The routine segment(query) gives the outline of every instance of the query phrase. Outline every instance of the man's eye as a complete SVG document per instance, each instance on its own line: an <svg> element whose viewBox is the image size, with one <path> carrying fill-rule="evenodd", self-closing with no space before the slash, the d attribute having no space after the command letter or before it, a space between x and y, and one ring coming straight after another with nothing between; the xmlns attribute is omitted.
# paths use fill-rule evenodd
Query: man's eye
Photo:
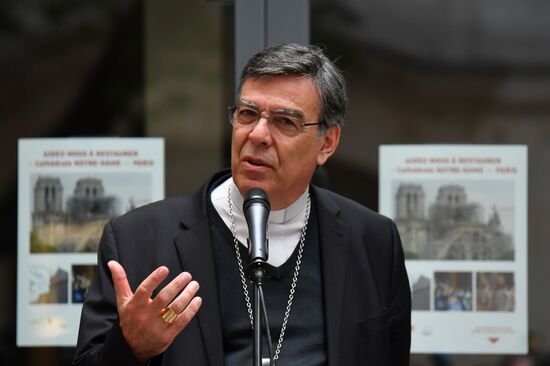
<svg viewBox="0 0 550 366"><path fill-rule="evenodd" d="M258 115L259 114L255 111L251 109L241 109L239 112L239 117L248 118L256 118Z"/></svg>
<svg viewBox="0 0 550 366"><path fill-rule="evenodd" d="M272 117L274 123L281 128L290 129L297 129L298 127L298 122L293 119L286 116L273 116L273 119Z"/></svg>

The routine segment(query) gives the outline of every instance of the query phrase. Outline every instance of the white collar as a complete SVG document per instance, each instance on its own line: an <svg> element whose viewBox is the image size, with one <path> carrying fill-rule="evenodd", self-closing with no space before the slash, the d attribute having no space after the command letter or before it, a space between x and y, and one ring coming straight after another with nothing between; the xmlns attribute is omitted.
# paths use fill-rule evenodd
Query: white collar
<svg viewBox="0 0 550 366"><path fill-rule="evenodd" d="M286 208L278 210L271 210L268 219L268 224L284 224L296 218L299 214L303 212L307 202L308 191L306 190L299 198ZM239 215L243 214L242 208L244 199L234 183L233 178L229 178L228 180L231 185L231 194L234 205L234 209ZM221 191L227 192L227 187ZM224 185L229 182L225 181L222 185Z"/></svg>
<svg viewBox="0 0 550 366"><path fill-rule="evenodd" d="M301 233L304 226L304 221L307 214L306 210L308 195L307 189L296 201L286 208L281 210L271 211L268 220L267 231L267 235L269 239L269 252L268 263L274 266L279 266L285 262L292 254L301 237ZM210 198L214 207L224 222L227 227L231 230L231 221L229 213L228 191L231 186L231 194L233 205L232 209L234 217L235 229L235 234L238 240L246 246L247 244L248 230L242 209L244 199L238 190L232 178L229 178L212 191Z"/></svg>

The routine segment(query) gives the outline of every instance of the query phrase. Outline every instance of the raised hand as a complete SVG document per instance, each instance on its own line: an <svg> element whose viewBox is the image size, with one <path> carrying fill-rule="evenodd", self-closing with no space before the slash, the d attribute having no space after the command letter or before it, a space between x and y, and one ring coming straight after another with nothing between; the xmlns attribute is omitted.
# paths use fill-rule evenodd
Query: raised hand
<svg viewBox="0 0 550 366"><path fill-rule="evenodd" d="M145 362L164 351L172 343L174 339L187 325L197 313L202 303L202 298L195 296L199 288L199 284L193 280L188 272L182 272L167 285L152 299L152 293L167 276L169 272L167 267L161 266L151 273L139 286L133 294L130 287L123 267L117 261L109 261L108 266L112 275L115 289L120 326L124 337L139 362Z"/></svg>

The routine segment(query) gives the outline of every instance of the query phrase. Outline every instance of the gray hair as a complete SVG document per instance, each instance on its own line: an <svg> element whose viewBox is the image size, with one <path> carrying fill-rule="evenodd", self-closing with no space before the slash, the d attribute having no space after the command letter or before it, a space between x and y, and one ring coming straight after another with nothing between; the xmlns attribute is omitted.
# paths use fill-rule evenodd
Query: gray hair
<svg viewBox="0 0 550 366"><path fill-rule="evenodd" d="M257 53L249 59L242 72L239 84L238 94L240 94L243 83L249 78L258 78L282 75L291 75L310 76L318 91L321 101L321 108L319 119L322 123L319 127L320 133L324 133L327 128L344 125L347 99L345 80L341 72L325 54L320 47L312 45L302 45L290 43L286 43L267 48Z"/></svg>

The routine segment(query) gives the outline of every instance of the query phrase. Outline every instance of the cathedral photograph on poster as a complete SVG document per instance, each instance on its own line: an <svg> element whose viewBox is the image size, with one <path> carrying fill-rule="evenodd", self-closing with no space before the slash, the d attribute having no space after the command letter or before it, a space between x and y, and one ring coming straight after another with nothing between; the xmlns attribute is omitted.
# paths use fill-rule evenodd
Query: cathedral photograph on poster
<svg viewBox="0 0 550 366"><path fill-rule="evenodd" d="M411 260L484 260L513 261L515 257L514 236L514 217L515 209L513 181L473 181L469 180L459 181L393 181L395 209L394 218L401 236L406 259Z"/></svg>
<svg viewBox="0 0 550 366"><path fill-rule="evenodd" d="M92 176L88 175L68 174L46 175L31 175L31 214L30 253L86 253L95 252L104 226L107 221L151 200L151 178L149 174L96 174Z"/></svg>

